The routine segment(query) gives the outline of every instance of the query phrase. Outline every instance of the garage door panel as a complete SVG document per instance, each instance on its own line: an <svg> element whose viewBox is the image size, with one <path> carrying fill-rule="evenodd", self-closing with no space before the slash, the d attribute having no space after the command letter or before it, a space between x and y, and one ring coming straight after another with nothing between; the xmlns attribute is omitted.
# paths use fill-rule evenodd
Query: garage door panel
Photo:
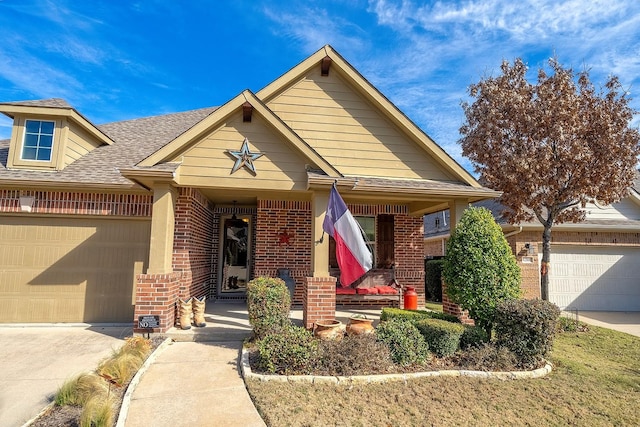
<svg viewBox="0 0 640 427"><path fill-rule="evenodd" d="M7 309L0 311L0 322L131 322L133 318L133 297L135 277L148 265L148 248L150 236L150 222L146 220L16 217L0 217L0 236L5 236L0 241L0 306Z"/></svg>
<svg viewBox="0 0 640 427"><path fill-rule="evenodd" d="M552 266L550 272L549 299L563 309L570 309L601 311L640 311L640 289L638 285L640 278L640 249L627 247L565 246L552 246Z"/></svg>

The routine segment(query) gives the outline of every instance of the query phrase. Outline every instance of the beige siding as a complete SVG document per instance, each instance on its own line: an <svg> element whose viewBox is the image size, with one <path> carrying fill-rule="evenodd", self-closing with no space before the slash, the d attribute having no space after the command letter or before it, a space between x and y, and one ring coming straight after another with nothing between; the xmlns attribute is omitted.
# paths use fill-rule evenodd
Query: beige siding
<svg viewBox="0 0 640 427"><path fill-rule="evenodd" d="M211 187L211 186L235 188L286 190L305 190L307 181L305 165L309 163L303 156L267 124L264 119L254 114L251 122L243 123L241 115L237 114L221 128L215 130L172 161L181 161L178 181L180 185ZM236 160L225 151L229 150L239 151L246 136L249 142L250 153L260 152L264 155L253 162L256 172L255 176L243 167L234 173L230 174Z"/></svg>
<svg viewBox="0 0 640 427"><path fill-rule="evenodd" d="M64 156L64 165L65 167L77 160L101 144L97 141L85 131L76 125L71 124L69 128L68 137L66 144Z"/></svg>
<svg viewBox="0 0 640 427"><path fill-rule="evenodd" d="M269 102L268 106L330 163L334 165L342 174L404 178L448 180L452 178L424 150L402 133L384 117L364 98L343 81L337 72L333 72L327 77L321 77L319 67L315 67L307 76Z"/></svg>
<svg viewBox="0 0 640 427"><path fill-rule="evenodd" d="M150 238L150 222L146 220L58 218L46 218L11 216L0 216L0 322L131 322L133 318L133 298L135 275L141 273L147 264L148 250Z"/></svg>
<svg viewBox="0 0 640 427"><path fill-rule="evenodd" d="M640 207L627 198L615 204L602 207L598 207L594 204L587 204L585 208L588 219L609 220L616 220L625 219L636 220L640 219Z"/></svg>

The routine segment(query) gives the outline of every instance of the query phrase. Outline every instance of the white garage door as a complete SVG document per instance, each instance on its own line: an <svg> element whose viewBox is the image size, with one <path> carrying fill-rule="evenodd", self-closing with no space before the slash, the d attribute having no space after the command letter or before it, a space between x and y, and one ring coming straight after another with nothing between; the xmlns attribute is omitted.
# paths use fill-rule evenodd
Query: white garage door
<svg viewBox="0 0 640 427"><path fill-rule="evenodd" d="M640 248L610 247L561 246L555 244L552 248L549 293L549 298L561 308L570 310L613 311L640 311Z"/></svg>

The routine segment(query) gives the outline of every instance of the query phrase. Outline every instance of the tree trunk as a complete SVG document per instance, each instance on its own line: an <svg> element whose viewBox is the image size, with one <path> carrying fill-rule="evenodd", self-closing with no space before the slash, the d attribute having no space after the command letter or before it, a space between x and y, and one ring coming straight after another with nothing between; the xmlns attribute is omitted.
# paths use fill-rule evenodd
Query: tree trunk
<svg viewBox="0 0 640 427"><path fill-rule="evenodd" d="M550 258L551 250L550 246L551 240L551 221L548 221L544 226L542 238L543 245L543 253L541 263L541 280L540 284L541 288L541 299L549 301L549 276Z"/></svg>

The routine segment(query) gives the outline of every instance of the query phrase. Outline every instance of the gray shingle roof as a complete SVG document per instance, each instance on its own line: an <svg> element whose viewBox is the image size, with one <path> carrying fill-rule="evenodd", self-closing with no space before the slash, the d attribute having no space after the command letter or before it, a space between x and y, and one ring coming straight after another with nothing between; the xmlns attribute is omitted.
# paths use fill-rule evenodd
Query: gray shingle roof
<svg viewBox="0 0 640 427"><path fill-rule="evenodd" d="M2 102L0 105L11 105L24 106L41 107L58 108L70 109L74 108L63 99L59 98L50 98L48 99L21 101Z"/></svg>
<svg viewBox="0 0 640 427"><path fill-rule="evenodd" d="M60 171L46 171L12 170L7 169L7 163L9 140L0 141L0 180L43 181L60 183L97 184L131 186L131 182L120 174L118 170L122 168L130 168L187 130L213 112L218 107L210 107L196 110L104 124L97 127L115 142L111 145L104 145L92 151ZM69 105L62 100L53 100L31 101L23 105L46 106L58 108L67 108L62 105Z"/></svg>

